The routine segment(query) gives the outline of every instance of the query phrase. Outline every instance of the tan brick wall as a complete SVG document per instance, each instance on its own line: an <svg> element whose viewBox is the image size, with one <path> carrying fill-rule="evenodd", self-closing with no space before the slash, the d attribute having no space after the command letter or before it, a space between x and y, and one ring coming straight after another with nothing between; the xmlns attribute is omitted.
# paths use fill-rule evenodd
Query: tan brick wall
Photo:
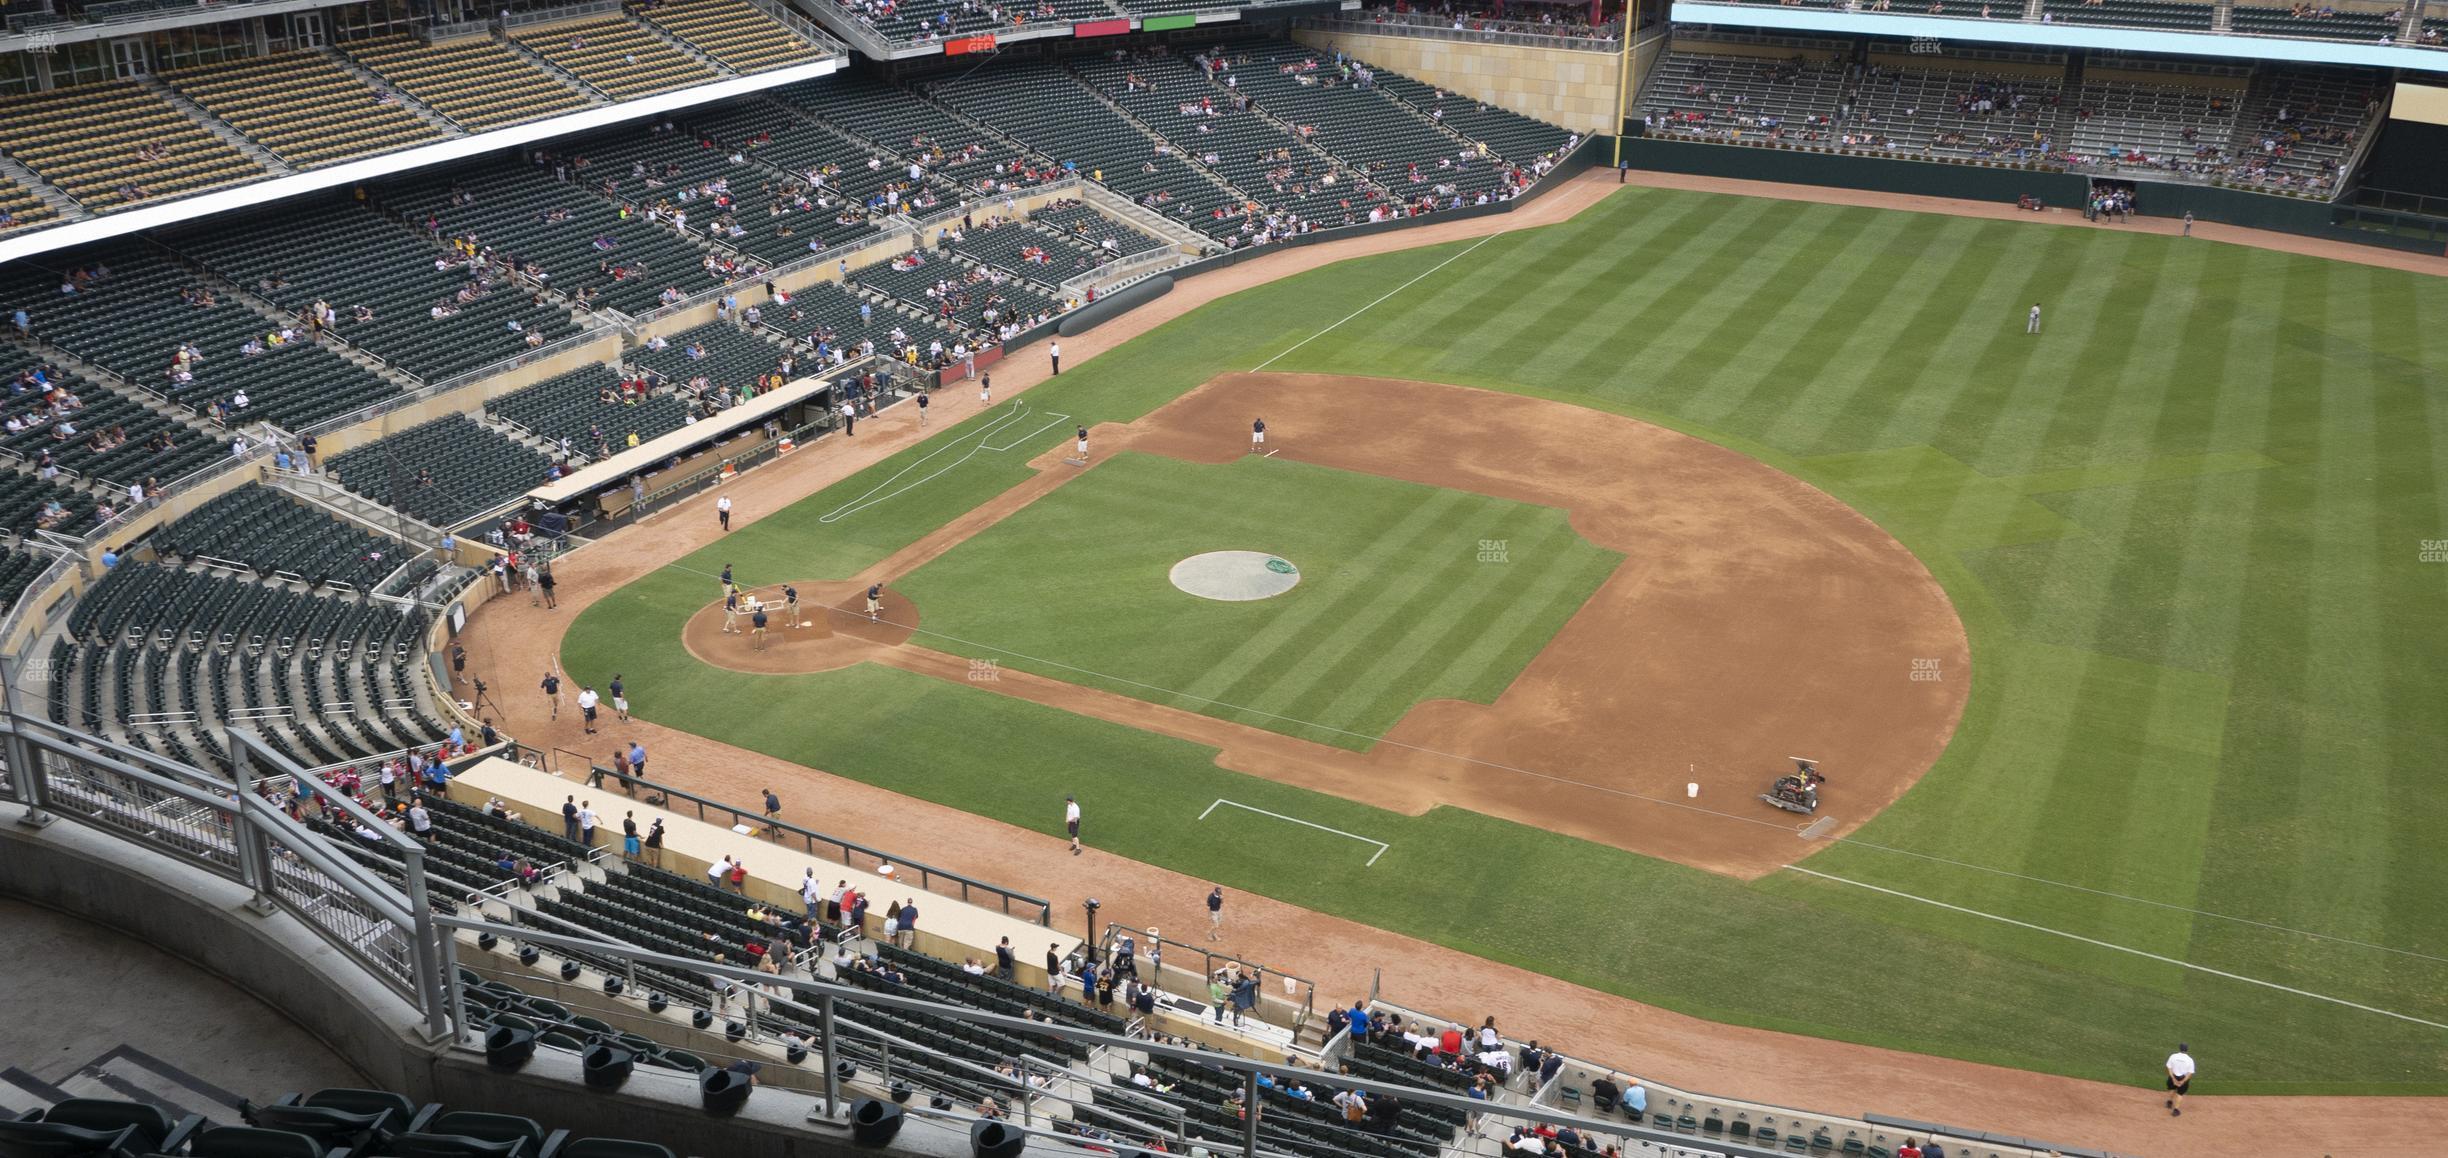
<svg viewBox="0 0 2448 1158"><path fill-rule="evenodd" d="M1333 50L1456 93L1587 134L1612 132L1616 117L1621 56L1619 52L1537 48L1513 45L1303 29L1293 34L1302 43ZM1641 46L1642 51L1653 53L1657 40Z"/></svg>

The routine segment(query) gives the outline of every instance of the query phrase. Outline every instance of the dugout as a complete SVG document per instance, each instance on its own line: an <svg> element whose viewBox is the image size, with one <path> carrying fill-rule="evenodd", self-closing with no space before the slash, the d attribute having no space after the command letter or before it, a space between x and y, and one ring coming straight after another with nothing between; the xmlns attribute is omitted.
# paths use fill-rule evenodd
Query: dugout
<svg viewBox="0 0 2448 1158"><path fill-rule="evenodd" d="M867 377L877 381L880 405L906 397L917 385L887 359L869 358L848 364L823 377L804 377L699 421L585 465L526 494L528 508L537 518L563 518L574 532L590 537L638 517L664 502L718 484L729 476L793 452L839 425L838 405Z"/></svg>

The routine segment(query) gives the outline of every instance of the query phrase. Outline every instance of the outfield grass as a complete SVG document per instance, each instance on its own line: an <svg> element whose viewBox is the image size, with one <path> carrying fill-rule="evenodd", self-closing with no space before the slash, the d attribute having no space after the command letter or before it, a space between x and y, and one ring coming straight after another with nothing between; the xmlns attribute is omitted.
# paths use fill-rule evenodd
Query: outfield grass
<svg viewBox="0 0 2448 1158"><path fill-rule="evenodd" d="M2448 732L2448 565L2421 562L2424 541L2448 538L2439 444L2448 438L2448 282L2195 240L1632 188L1567 225L1500 237L1285 357L1273 369L1428 378L1566 400L1686 429L1794 472L1875 518L1921 557L1950 592L1973 638L1975 686L1961 729L1937 769L1853 841L1810 858L1809 869L2430 1021L2448 1021L2448 856L2435 769ZM2448 1093L2448 1032L1798 873L1743 884L1449 808L1413 819L1215 769L1206 750L896 671L864 669L781 680L826 702L824 713L760 713L746 677L697 665L676 641L709 573L734 556L753 579L849 573L1024 477L1019 455L981 456L874 518L817 519L924 451L909 452L598 603L574 625L563 658L579 674L622 665L649 718L988 815L1051 831L1062 791L1094 802L1105 848L1705 1017L2078 1075L2148 1083L2173 1040L2191 1040L2220 1091ZM1458 252L1458 244L1349 262L1231 297L1073 370L1028 398L1091 423L1132 420L1220 371L1249 369ZM1372 870L1254 854L1247 818L1201 830L1183 823L1219 795L1390 842ZM2030 302L2047 303L2048 333L2021 333Z"/></svg>
<svg viewBox="0 0 2448 1158"><path fill-rule="evenodd" d="M1221 467L1139 454L1119 454L893 583L918 606L935 647L959 652L963 640L991 641L1006 665L1325 744L1363 751L1417 703L1439 697L1491 703L1620 562L1622 556L1587 544L1557 509L1285 460L1251 457ZM1167 572L1181 559L1206 551L1238 549L1278 554L1300 568L1300 583L1273 599L1236 603L1201 599L1172 587ZM1505 539L1542 563L1536 570L1487 566L1476 554L1485 539Z"/></svg>

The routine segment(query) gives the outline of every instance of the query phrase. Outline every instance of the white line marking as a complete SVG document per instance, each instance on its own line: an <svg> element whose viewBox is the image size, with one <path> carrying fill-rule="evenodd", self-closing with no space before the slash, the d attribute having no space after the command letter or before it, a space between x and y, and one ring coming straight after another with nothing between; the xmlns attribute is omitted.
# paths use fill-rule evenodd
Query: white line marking
<svg viewBox="0 0 2448 1158"><path fill-rule="evenodd" d="M2227 979L2438 1029L2448 1030L2447 1024L2221 970L2166 956L1998 915L1788 864L1787 870L2021 928L2039 932L2192 970Z"/></svg>
<svg viewBox="0 0 2448 1158"><path fill-rule="evenodd" d="M1200 814L1198 819L1204 821L1217 807L1226 805L1338 835L1377 846L1377 851L1364 863L1364 867L1373 866L1389 847L1387 843L1278 813L1241 804L1227 799L1219 798Z"/></svg>
<svg viewBox="0 0 2448 1158"><path fill-rule="evenodd" d="M882 494L878 493L937 457L962 446L961 439L953 439L894 473L860 496L820 518L820 524L830 524L912 489L960 466L981 451L1004 453L1070 420L1072 415L1055 413L1045 424L1003 445L990 445L988 441L999 431L1022 422L1028 413L1022 403L1014 401L1008 414L996 419L976 435L976 440L961 457L920 478Z"/></svg>
<svg viewBox="0 0 2448 1158"><path fill-rule="evenodd" d="M1265 452L1264 457L1274 457L1278 452L1275 450L1270 450Z"/></svg>
<svg viewBox="0 0 2448 1158"><path fill-rule="evenodd" d="M1390 291L1279 353L1253 368L1252 373L1262 371L1279 360L1319 337L1358 317L1372 308L1474 251L1503 233L1490 234Z"/></svg>

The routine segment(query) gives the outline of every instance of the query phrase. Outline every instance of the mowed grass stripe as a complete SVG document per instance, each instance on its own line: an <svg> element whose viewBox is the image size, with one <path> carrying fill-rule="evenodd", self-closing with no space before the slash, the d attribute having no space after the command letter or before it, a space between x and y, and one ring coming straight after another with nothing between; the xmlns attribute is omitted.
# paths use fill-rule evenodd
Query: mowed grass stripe
<svg viewBox="0 0 2448 1158"><path fill-rule="evenodd" d="M1908 418L1933 414L1962 387L1952 372L1932 375L1931 366L1960 367L1955 352L1995 322L1965 305L1980 298L2010 251L2004 246L1974 244L1979 227L1960 219L1950 219L1926 232L1939 254L1896 287L1897 296L1874 317L1855 323L1863 356L1851 363L1833 356L1816 372L1811 390L1793 396L1795 403L1768 425L1768 441L1798 455L1818 455L1836 450L1880 446Z"/></svg>
<svg viewBox="0 0 2448 1158"><path fill-rule="evenodd" d="M1624 561L1614 552L1561 551L1566 539L1577 545L1581 540L1564 524L1563 534L1531 544L1528 550L1546 553L1521 556L1531 562L1503 564L1510 571L1528 567L1533 576L1526 584L1492 584L1477 604L1456 620L1436 646L1420 649L1405 677L1442 687L1442 696L1492 704ZM1458 647L1454 646L1478 624L1476 637ZM1428 669L1441 665L1441 674Z"/></svg>
<svg viewBox="0 0 2448 1158"><path fill-rule="evenodd" d="M1773 344L1750 341L1727 344L1718 362L1695 375L1681 412L1694 420L1716 427L1756 391L1781 392L1792 380L1809 376L1800 369L1802 352L1844 342L1850 324L1826 325L1831 318L1849 320L1873 309L1902 267L1887 265L1883 259L1916 230L1912 219L1869 210L1854 210L1865 219L1842 218L1824 234L1807 241L1808 263L1791 278L1790 292L1774 303L1754 301L1740 311L1752 332L1787 331L1798 335L1795 341Z"/></svg>
<svg viewBox="0 0 2448 1158"><path fill-rule="evenodd" d="M1623 375L1631 355L1619 338L1627 332L1651 335L1665 332L1697 305L1695 288L1708 282L1708 271L1737 245L1740 232L1728 222L1752 220L1742 199L1705 197L1676 200L1657 207L1643 219L1668 221L1669 236L1609 237L1588 241L1590 250L1609 253L1619 265L1612 275L1571 295L1562 315L1570 324L1551 332L1545 319L1538 328L1553 339L1518 363L1523 380L1561 384L1569 391L1598 389Z"/></svg>
<svg viewBox="0 0 2448 1158"><path fill-rule="evenodd" d="M1948 451L1978 469L1979 465L1965 448L2002 416L2009 391L2002 384L2007 375L2024 365L2035 338L2024 333L2028 307L2064 283L2066 268L2079 262L2085 242L2078 230L2051 228L1995 239L2005 252L1993 275L1960 304L1968 323L1957 341L1934 362L1940 395L1934 414L1900 409L1869 445L1927 443ZM2061 358L2051 362L2062 374L2064 366Z"/></svg>
<svg viewBox="0 0 2448 1158"><path fill-rule="evenodd" d="M1685 278L1708 263L1702 255L1720 251L1722 224L1738 203L1730 199L1696 198L1652 206L1633 198L1612 198L1605 204L1619 221L1618 229L1599 239L1563 234L1563 242L1606 270L1576 292L1557 296L1546 286L1539 295L1547 306L1540 326L1516 327L1526 341L1498 349L1498 356L1529 364L1553 357L1558 350L1592 349L1603 354L1626 320L1632 302L1648 303L1660 296L1660 282Z"/></svg>
<svg viewBox="0 0 2448 1158"><path fill-rule="evenodd" d="M1713 425L1730 422L1771 430L1779 417L1797 411L1799 396L1828 387L1829 367L1874 360L1877 355L1902 344L1888 327L1892 318L1909 314L1898 295L1910 296L1906 287L1929 275L1930 260L1953 223L1945 220L1934 226L1899 218L1886 218L1886 229L1864 229L1861 238L1875 244L1866 255L1841 263L1852 271L1833 292L1805 294L1795 310L1815 301L1820 305L1806 319L1789 311L1800 335L1780 348L1758 347L1751 361L1730 361L1713 376L1708 390L1694 402L1694 410ZM1750 365L1764 357L1768 365L1748 375L1730 372L1739 365Z"/></svg>
<svg viewBox="0 0 2448 1158"><path fill-rule="evenodd" d="M1738 276L1721 278L1700 302L1699 316L1709 320L1681 352L1657 372L1649 391L1651 405L1681 413L1710 374L1748 347L1759 330L1757 320L1781 318L1787 305L1799 296L1810 279L1804 275L1825 263L1825 251L1855 229L1870 222L1870 212L1809 204L1790 214L1776 238L1797 234L1790 242L1770 248L1784 257L1773 265L1762 262L1747 263Z"/></svg>
<svg viewBox="0 0 2448 1158"><path fill-rule="evenodd" d="M1467 571L1454 569L1445 596L1419 614L1383 622L1322 684L1345 689L1328 703L1326 719L1351 717L1382 696L1363 676L1365 672L1394 673L1394 686L1424 688L1422 699L1448 698L1490 703L1596 588L1586 573L1591 566L1609 570L1620 558L1609 553L1562 550L1567 541L1579 538L1560 517L1539 525L1542 532L1527 539L1507 540L1506 552L1525 550L1525 557L1554 559L1556 565L1533 568L1528 582L1514 582L1521 571L1511 563L1479 562L1474 555ZM1414 704L1403 704L1390 716L1371 718L1370 733L1383 735Z"/></svg>
<svg viewBox="0 0 2448 1158"><path fill-rule="evenodd" d="M2366 340L2408 378L2413 405L2389 423L2391 453L2376 465L2389 499L2379 555L2386 582L2378 612L2391 629L2383 633L2379 667L2393 676L2380 684L2381 734L2387 739L2389 770L2383 794L2401 805L2390 809L2386 861L2375 867L2386 895L2372 935L2392 942L2434 945L2448 942L2448 898L2433 884L2448 873L2448 852L2436 838L2443 809L2425 807L2437 753L2448 749L2448 726L2437 706L2448 697L2448 662L2425 638L2448 628L2448 563L2421 563L2421 542L2448 540L2448 474L2441 470L2440 449L2448 443L2448 409L2430 404L2418 373L2427 347L2442 345L2442 327L2427 323L2448 307L2436 284L2422 286L2423 294L2393 292L2390 278L2372 277L2361 297L2372 330ZM2416 541L2416 564L2404 564L2403 541ZM2399 544L2393 560L2388 547Z"/></svg>
<svg viewBox="0 0 2448 1158"><path fill-rule="evenodd" d="M1729 311L1739 307L1776 276L1776 271L1751 260L1756 254L1790 251L1787 240L1806 238L1810 231L1804 222L1810 211L1787 206L1768 208L1739 203L1715 229L1716 246L1683 252L1680 265L1660 268L1666 278L1656 287L1654 300L1625 323L1625 331L1643 335L1644 391L1652 391L1669 376L1661 368L1689 358L1709 359L1715 354L1707 348L1708 337ZM1614 377L1615 359L1610 356L1600 379Z"/></svg>
<svg viewBox="0 0 2448 1158"><path fill-rule="evenodd" d="M1451 517L1440 521L1425 538L1404 544L1400 584L1374 594L1362 583L1357 607L1346 601L1350 613L1336 618L1333 631L1309 642L1303 660L1282 668L1268 684L1235 689L1242 702L1274 712L1292 712L1308 704L1314 721L1373 733L1392 723L1377 719L1366 702L1355 703L1351 712L1334 710L1352 692L1371 702L1382 693L1369 679L1387 658L1387 648L1406 638L1425 640L1456 620L1461 608L1471 601L1476 547L1475 529L1498 525L1494 517L1510 503L1473 495L1458 505ZM1322 687L1345 690L1319 708L1314 694Z"/></svg>
<svg viewBox="0 0 2448 1158"><path fill-rule="evenodd" d="M1446 521L1472 497L1455 491L1419 487L1420 493L1397 518L1349 558L1322 564L1368 576L1384 576L1382 583L1363 582L1347 585L1338 598L1319 598L1313 591L1308 598L1292 602L1213 663L1205 674L1185 690L1191 695L1231 706L1248 707L1280 678L1277 667L1297 664L1354 619L1383 602L1407 601L1430 584L1432 577L1418 569L1396 566L1415 550L1417 538ZM1305 738L1352 747L1364 746L1364 739L1288 724ZM1225 718L1241 718L1258 726L1271 726L1261 718L1226 711Z"/></svg>

